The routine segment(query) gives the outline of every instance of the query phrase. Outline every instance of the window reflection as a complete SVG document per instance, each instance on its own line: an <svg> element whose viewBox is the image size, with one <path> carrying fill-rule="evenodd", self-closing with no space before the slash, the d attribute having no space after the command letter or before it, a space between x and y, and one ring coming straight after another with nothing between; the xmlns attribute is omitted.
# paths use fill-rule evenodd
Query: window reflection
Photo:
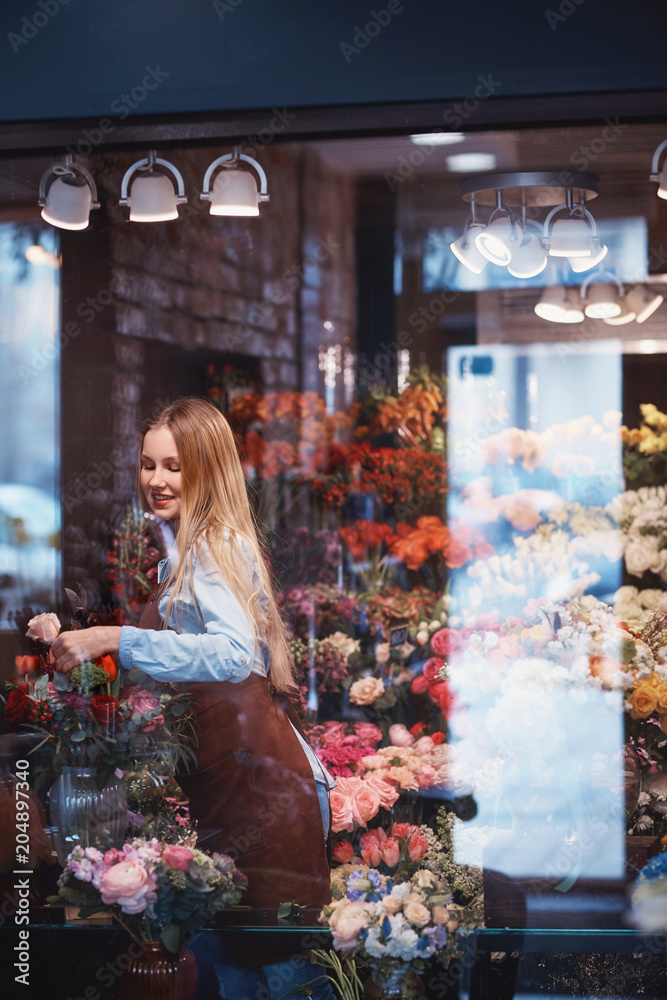
<svg viewBox="0 0 667 1000"><path fill-rule="evenodd" d="M57 499L58 465L58 405L57 390L58 356L59 263L57 239L53 229L0 223L0 406L2 412L0 442L0 627L9 628L8 612L26 605L40 610L53 608L60 563L58 535L61 516Z"/></svg>
<svg viewBox="0 0 667 1000"><path fill-rule="evenodd" d="M449 351L448 460L450 471L449 515L485 541L476 561L452 572L449 671L459 707L451 721L460 777L473 787L479 813L457 845L461 861L472 850L483 851L485 869L509 876L550 878L564 893L580 878L621 878L624 858L623 643L628 637L616 624L610 604L621 581L621 537L608 503L623 489L621 469L621 356L611 343L603 352L562 355L556 346L454 348Z"/></svg>

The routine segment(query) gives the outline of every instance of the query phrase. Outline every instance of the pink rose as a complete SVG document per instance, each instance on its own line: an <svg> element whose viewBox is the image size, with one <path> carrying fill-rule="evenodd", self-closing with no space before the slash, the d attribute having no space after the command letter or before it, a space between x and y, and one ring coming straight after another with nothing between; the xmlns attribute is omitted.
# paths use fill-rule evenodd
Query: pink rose
<svg viewBox="0 0 667 1000"><path fill-rule="evenodd" d="M40 614L32 618L28 623L28 630L25 636L47 643L52 643L59 633L62 627L57 615L49 612Z"/></svg>
<svg viewBox="0 0 667 1000"><path fill-rule="evenodd" d="M410 860L414 862L421 860L426 853L429 847L429 844L427 838L419 832L414 832L410 838L408 849Z"/></svg>
<svg viewBox="0 0 667 1000"><path fill-rule="evenodd" d="M382 679L370 676L360 679L352 684L349 691L349 699L353 704L362 705L370 705L383 695L385 689Z"/></svg>
<svg viewBox="0 0 667 1000"><path fill-rule="evenodd" d="M335 949L348 950L353 949L358 943L358 934L363 928L367 927L374 912L374 906L361 900L357 900L335 910L330 919L330 924L333 935L333 944Z"/></svg>
<svg viewBox="0 0 667 1000"><path fill-rule="evenodd" d="M399 864L400 856L400 845L398 840L394 836L387 839L382 848L382 859L388 867L394 867Z"/></svg>
<svg viewBox="0 0 667 1000"><path fill-rule="evenodd" d="M139 913L146 909L147 905L157 898L157 884L153 875L149 874L144 866L138 862L127 860L114 865L103 874L100 881L100 891L103 902L108 905L115 904L119 905L123 912L130 914Z"/></svg>
<svg viewBox="0 0 667 1000"><path fill-rule="evenodd" d="M374 817L380 807L380 796L377 790L367 783L364 783L360 789L352 795L352 812L354 820L357 825L365 827L370 819Z"/></svg>
<svg viewBox="0 0 667 1000"><path fill-rule="evenodd" d="M445 657L459 649L464 643L464 638L459 631L446 627L434 633L431 639L431 647L436 656Z"/></svg>
<svg viewBox="0 0 667 1000"><path fill-rule="evenodd" d="M126 699L131 705L133 710L142 714L153 711L160 703L160 699L145 689L138 688L129 692Z"/></svg>
<svg viewBox="0 0 667 1000"><path fill-rule="evenodd" d="M330 805L332 816L332 828L333 832L340 832L344 830L351 831L354 826L354 822L351 797L336 789L331 792L330 799Z"/></svg>
<svg viewBox="0 0 667 1000"><path fill-rule="evenodd" d="M188 848L183 846L167 844L164 849L161 856L163 862L170 868L183 871L188 871L189 862L194 856L193 852Z"/></svg>
<svg viewBox="0 0 667 1000"><path fill-rule="evenodd" d="M434 749L435 745L430 736L423 736L415 743L414 748L420 756L424 756L430 753Z"/></svg>
<svg viewBox="0 0 667 1000"><path fill-rule="evenodd" d="M419 902L410 902L403 908L403 913L406 920L413 925L421 928L427 925L431 920L431 915L429 909Z"/></svg>
<svg viewBox="0 0 667 1000"><path fill-rule="evenodd" d="M382 740L382 732L377 725L367 722L356 722L354 725L355 734L364 745L374 746Z"/></svg>
<svg viewBox="0 0 667 1000"><path fill-rule="evenodd" d="M404 747L411 746L414 742L414 737L409 731L405 725L401 724L394 724L389 729L389 738L393 746Z"/></svg>
<svg viewBox="0 0 667 1000"><path fill-rule="evenodd" d="M421 674L414 678L411 684L411 690L413 694L420 695L426 694L429 688L429 683L428 678Z"/></svg>
<svg viewBox="0 0 667 1000"><path fill-rule="evenodd" d="M150 723L148 723L141 727L143 732L151 732L155 730L158 726L162 726L164 723L164 715L161 713L155 716L154 716Z"/></svg>
<svg viewBox="0 0 667 1000"><path fill-rule="evenodd" d="M399 797L399 793L393 784L383 779L375 774L368 774L365 779L365 785L371 788L378 794L380 801L380 807L387 809L391 809Z"/></svg>

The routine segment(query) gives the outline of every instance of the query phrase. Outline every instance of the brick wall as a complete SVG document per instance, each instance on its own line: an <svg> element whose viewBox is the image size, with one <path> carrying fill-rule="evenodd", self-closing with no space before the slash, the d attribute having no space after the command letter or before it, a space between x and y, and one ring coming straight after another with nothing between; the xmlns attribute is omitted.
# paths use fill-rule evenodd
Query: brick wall
<svg viewBox="0 0 667 1000"><path fill-rule="evenodd" d="M343 343L355 350L354 184L332 172L313 154L294 144L264 148L260 159L267 173L270 201L261 205L259 218L213 217L197 196L207 164L226 150L216 148L179 150L159 154L174 163L183 174L188 202L177 221L155 224L129 223L127 209L117 205L123 173L145 153L115 153L93 158L88 165L97 181L102 209L93 213L91 229L83 233L63 233L63 324L74 323L77 329L61 352L62 471L65 587L80 581L90 593L92 603L103 597L108 529L134 494L136 431L141 418L159 402L179 394L202 391L204 364L243 354L258 360L260 379L266 389L322 390L322 373L318 371L318 348L323 344ZM342 406L342 386L336 386L337 402ZM155 364L158 342L165 346Z"/></svg>

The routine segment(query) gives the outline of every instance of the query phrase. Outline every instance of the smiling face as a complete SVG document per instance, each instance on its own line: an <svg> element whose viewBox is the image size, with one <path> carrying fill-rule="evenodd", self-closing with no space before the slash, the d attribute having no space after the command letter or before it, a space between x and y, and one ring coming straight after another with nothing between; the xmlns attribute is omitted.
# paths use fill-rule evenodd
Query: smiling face
<svg viewBox="0 0 667 1000"><path fill-rule="evenodd" d="M161 426L147 431L144 438L141 457L140 483L150 510L165 521L180 517L181 511L181 478L180 463L174 438L168 427Z"/></svg>

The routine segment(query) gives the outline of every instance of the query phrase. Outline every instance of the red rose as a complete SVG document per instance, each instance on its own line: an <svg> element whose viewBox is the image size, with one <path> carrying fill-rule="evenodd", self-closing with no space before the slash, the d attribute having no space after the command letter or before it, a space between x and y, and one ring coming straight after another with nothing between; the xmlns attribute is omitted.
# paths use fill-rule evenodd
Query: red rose
<svg viewBox="0 0 667 1000"><path fill-rule="evenodd" d="M442 731L437 731L431 734L431 738L434 744L439 745L443 743L445 739L445 735Z"/></svg>
<svg viewBox="0 0 667 1000"><path fill-rule="evenodd" d="M440 671L444 665L444 660L439 657L431 657L424 662L423 672L423 676L426 677L429 682L435 681L438 677Z"/></svg>
<svg viewBox="0 0 667 1000"><path fill-rule="evenodd" d="M91 701L91 712L96 721L101 725L110 728L114 726L116 714L120 702L114 697L100 694L95 694Z"/></svg>
<svg viewBox="0 0 667 1000"><path fill-rule="evenodd" d="M433 652L438 656L446 657L457 650L463 645L464 639L460 632L451 628L446 627L434 633L431 639L431 647Z"/></svg>
<svg viewBox="0 0 667 1000"><path fill-rule="evenodd" d="M17 727L26 720L32 703L27 695L27 684L24 683L19 685L7 695L4 711L4 720L12 727Z"/></svg>
<svg viewBox="0 0 667 1000"><path fill-rule="evenodd" d="M426 693L429 689L429 681L422 673L414 678L411 684L411 690L413 694L422 695Z"/></svg>

